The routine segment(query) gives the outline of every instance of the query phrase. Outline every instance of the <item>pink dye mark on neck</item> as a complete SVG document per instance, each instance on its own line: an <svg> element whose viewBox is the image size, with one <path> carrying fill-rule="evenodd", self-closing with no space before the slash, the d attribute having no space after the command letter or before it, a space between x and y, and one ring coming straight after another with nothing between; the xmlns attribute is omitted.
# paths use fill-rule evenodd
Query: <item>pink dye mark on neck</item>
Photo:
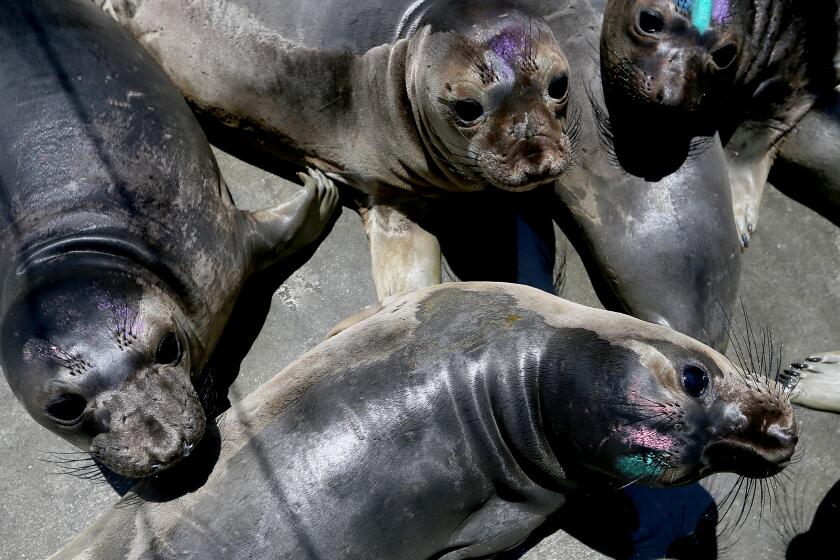
<svg viewBox="0 0 840 560"><path fill-rule="evenodd" d="M625 427L620 428L620 433L629 443L654 450L663 451L667 451L677 446L678 442L674 437L660 433L651 428Z"/></svg>

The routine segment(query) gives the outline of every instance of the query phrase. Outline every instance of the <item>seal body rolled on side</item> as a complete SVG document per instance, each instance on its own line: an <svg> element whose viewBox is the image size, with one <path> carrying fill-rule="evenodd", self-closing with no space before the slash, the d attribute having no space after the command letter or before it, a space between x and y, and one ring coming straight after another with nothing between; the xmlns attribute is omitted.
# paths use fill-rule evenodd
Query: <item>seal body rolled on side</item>
<svg viewBox="0 0 840 560"><path fill-rule="evenodd" d="M636 480L656 485L684 484L714 472L733 471L752 477L772 476L785 467L797 442L793 410L778 385L758 374L744 374L712 349L674 331L620 314L586 308L526 286L486 283L442 285L387 300L381 310L317 346L223 416L189 461L216 462L204 481L177 468L136 486L126 503L109 512L52 558L171 558L187 555L204 558L482 558L515 546L562 505L580 478L598 474L620 486Z"/></svg>
<svg viewBox="0 0 840 560"><path fill-rule="evenodd" d="M440 245L429 225L434 204L429 198L488 189L523 192L553 180L571 166L574 121L568 108L569 66L551 30L524 1L514 0L369 0L361 2L289 0L266 2L259 0L94 0L126 27L159 60L210 129L225 129L215 136L238 143L245 158L264 157L314 165L332 172L330 176L362 191L360 206L371 246L374 281L380 296L440 282Z"/></svg>
<svg viewBox="0 0 840 560"><path fill-rule="evenodd" d="M185 102L154 60L111 19L83 0L35 0L0 4L0 113L4 124L0 133L0 345L3 371L15 395L37 422L81 448L110 470L133 478L157 473L189 453L204 431L205 416L195 388L246 277L317 237L336 203L336 192L327 179L315 171L299 197L282 207L251 213L235 209L205 137Z"/></svg>

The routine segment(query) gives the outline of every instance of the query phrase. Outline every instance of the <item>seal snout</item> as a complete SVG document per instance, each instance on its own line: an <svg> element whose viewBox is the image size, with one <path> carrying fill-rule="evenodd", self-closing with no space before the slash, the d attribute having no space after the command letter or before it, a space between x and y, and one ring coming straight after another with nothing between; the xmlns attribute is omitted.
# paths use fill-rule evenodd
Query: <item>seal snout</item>
<svg viewBox="0 0 840 560"><path fill-rule="evenodd" d="M732 431L722 438L709 444L705 452L708 466L715 472L730 472L754 478L764 478L776 475L787 466L794 454L798 440L798 428L790 405L782 395L777 395L773 392L760 391L750 397L754 400L739 416L739 421L732 424Z"/></svg>
<svg viewBox="0 0 840 560"><path fill-rule="evenodd" d="M178 368L165 368L172 371L160 370L137 375L134 379L101 400L99 407L108 411L108 421L102 433L94 438L90 449L106 467L121 475L136 478L156 475L189 456L204 433L206 418L198 397L191 385L181 379L189 374L185 371L177 374Z"/></svg>

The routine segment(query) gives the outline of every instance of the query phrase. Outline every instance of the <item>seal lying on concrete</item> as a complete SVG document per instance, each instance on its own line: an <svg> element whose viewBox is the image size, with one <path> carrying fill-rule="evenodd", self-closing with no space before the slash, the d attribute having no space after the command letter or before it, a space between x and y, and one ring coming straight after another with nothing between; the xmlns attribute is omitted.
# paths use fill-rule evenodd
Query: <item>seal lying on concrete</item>
<svg viewBox="0 0 840 560"><path fill-rule="evenodd" d="M400 134L382 134L367 120L348 121L359 140L345 140L344 120L336 133L334 115L372 107L375 114L387 115L412 110L400 97L387 97L396 85L369 81L356 88L352 78L335 72L351 63L359 67L385 57L377 72L393 69L395 83L405 85L405 73L398 64L406 55L445 39L434 33L426 38L411 31L428 22L435 29L456 17L468 24L502 4L491 2L480 10L463 11L468 2L414 2L406 20L400 20L409 3L368 2L332 11L330 3L283 2L269 6L252 2L169 2L164 6L157 0L111 0L103 5L157 56L200 112L214 106L227 111L205 115L241 127L226 133L247 135L265 150L285 145L287 136L331 130L304 146L311 151L353 152L340 158L366 167L363 176L405 168L381 159L392 155L395 146L429 147L425 135L416 144L416 121L393 117L384 131L398 127ZM579 164L562 174L555 186L561 202L539 200L539 209L555 207L566 232L579 239L575 247L583 255L603 302L646 319L661 322L719 348L725 343L725 329L717 310L719 305L728 309L734 300L740 271L739 244L732 214L725 163L720 149L712 150L653 185L614 166L599 140L586 85L600 96L600 79L591 49L597 44L596 15L585 1L571 7L565 3L522 0L517 3L536 16L529 35L551 36L538 22L546 21L565 52L571 52L582 78L569 80L571 105L581 108ZM394 208L416 211L424 202L419 196L395 198L392 192L387 206L375 206L365 217L373 249L375 277L380 295L400 289L439 281L438 241ZM497 259L499 217L484 221L472 219L466 231L440 235L446 244L453 237L468 245L490 244L486 261ZM273 95L278 87L273 68L283 76L295 69L292 56L318 63L330 80L315 72L292 82L302 93ZM443 49L432 68L449 75L469 64L461 52ZM451 223L469 220L477 206L461 199ZM223 120L228 116L255 109L262 110L259 123ZM266 127L290 111L295 113L292 132ZM394 39L382 34L392 28L414 33L409 41L399 39L391 46L376 46ZM390 143L373 157L366 157L373 141ZM339 90L313 102L311 92L325 89ZM335 50L345 54L334 66L326 64ZM498 67L504 67L495 52L482 51ZM296 42L324 45L321 50L299 48ZM428 102L409 87L409 101ZM295 118L324 124L296 126ZM214 88L207 87L208 75L219 79ZM434 167L441 165L437 156L425 160ZM455 204L453 195L442 202L449 209ZM483 126L490 127L502 121L488 118ZM237 87L246 83L257 84L244 92ZM404 180L419 181L421 176L414 172ZM397 181L390 175L381 180L389 185ZM418 67L420 58L414 56L409 67ZM222 47L236 37L234 49ZM416 190L419 183L401 184ZM347 52L366 52L352 58ZM481 215L492 214L482 205Z"/></svg>
<svg viewBox="0 0 840 560"><path fill-rule="evenodd" d="M216 462L204 481L178 468L136 486L129 502L110 511L53 558L175 557L228 558L482 558L515 546L562 505L581 478L597 475L622 485L636 481L665 486L684 484L715 472L731 471L752 477L769 477L781 471L790 459L798 439L793 411L779 385L759 374L743 374L721 355L685 335L623 315L582 307L529 287L509 284L468 283L438 286L387 300L379 311L314 348L218 420L216 429L189 460Z"/></svg>
<svg viewBox="0 0 840 560"><path fill-rule="evenodd" d="M203 434L205 417L194 386L219 337L246 276L286 256L318 237L337 204L337 190L325 176L313 171L299 197L281 207L255 212L238 211L233 204L204 135L181 96L152 58L111 19L84 0L35 0L0 4L0 96L1 102L0 167L2 284L0 346L3 370L14 394L37 422L86 451L109 470L133 478L157 473L184 457Z"/></svg>
<svg viewBox="0 0 840 560"><path fill-rule="evenodd" d="M570 76L567 60L547 25L516 0L369 0L364 2L288 0L270 5L261 1L93 0L113 15L158 59L209 128L226 128L220 136L236 139L252 160L256 153L330 170L330 176L365 192L360 210L371 245L374 280L379 297L441 282L439 242L425 224L430 197L494 188L522 193L553 180L572 164L573 123L568 108Z"/></svg>
<svg viewBox="0 0 840 560"><path fill-rule="evenodd" d="M831 92L837 82L835 64L838 42L838 6L836 1L804 2L777 0L609 0L605 8L601 44L601 61L609 102L619 107L635 107L634 111L610 111L618 153L638 151L638 145L662 155L647 142L639 142L639 130L649 130L653 138L668 139L685 152L691 137L712 127L720 130L727 152L737 224L745 247L754 231L762 192L775 158L786 159L784 141L810 111L818 97Z"/></svg>

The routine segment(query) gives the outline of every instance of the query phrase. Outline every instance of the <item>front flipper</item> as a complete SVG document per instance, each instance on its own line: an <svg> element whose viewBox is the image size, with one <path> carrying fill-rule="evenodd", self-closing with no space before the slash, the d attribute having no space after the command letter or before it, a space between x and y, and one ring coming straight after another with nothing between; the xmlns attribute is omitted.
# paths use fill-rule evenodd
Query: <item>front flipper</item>
<svg viewBox="0 0 840 560"><path fill-rule="evenodd" d="M751 237L756 229L761 198L780 146L793 128L808 112L814 101L811 95L795 95L770 103L769 93L753 98L753 103L758 107L771 106L770 113L760 119L756 116L741 123L725 141L727 161L730 175L733 209L743 248L748 247Z"/></svg>
<svg viewBox="0 0 840 560"><path fill-rule="evenodd" d="M386 202L374 199L368 207L360 211L370 245L373 278L377 294L380 301L391 295L413 290L441 283L441 252L440 245L435 235L427 231L411 218L405 204L390 201ZM416 201L411 206L422 206L424 202Z"/></svg>
<svg viewBox="0 0 840 560"><path fill-rule="evenodd" d="M319 237L335 211L339 200L338 190L334 183L319 170L309 169L308 174L298 173L304 188L292 199L276 207L252 212L243 212L247 225L248 245L251 251L252 261L256 270L261 270L287 257Z"/></svg>
<svg viewBox="0 0 840 560"><path fill-rule="evenodd" d="M456 560L474 558L490 558L501 552L508 550L520 544L538 527L545 522L545 515L527 509L527 504L507 501L497 496L492 496L476 511L471 514L461 525L452 537L446 552L438 557L442 560Z"/></svg>
<svg viewBox="0 0 840 560"><path fill-rule="evenodd" d="M789 368L784 371L781 377L784 384L792 390L791 402L809 408L830 412L840 413L840 352L829 352L811 356L803 362L791 364Z"/></svg>
<svg viewBox="0 0 840 560"><path fill-rule="evenodd" d="M761 148L760 134L753 135L745 131L739 131L727 146L727 156L729 171L733 210L742 248L747 248L756 229L760 204L766 182L772 166L773 158L770 148L765 144Z"/></svg>

